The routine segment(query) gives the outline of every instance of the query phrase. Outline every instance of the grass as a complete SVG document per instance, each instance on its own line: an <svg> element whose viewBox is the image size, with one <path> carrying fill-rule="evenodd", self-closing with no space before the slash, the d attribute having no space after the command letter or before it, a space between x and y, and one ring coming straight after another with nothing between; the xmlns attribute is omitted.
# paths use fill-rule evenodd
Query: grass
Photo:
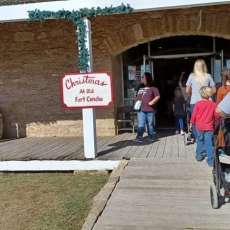
<svg viewBox="0 0 230 230"><path fill-rule="evenodd" d="M107 181L109 175L87 174L80 174L76 175L65 173L25 173L21 174L4 174L0 175L0 229L5 230L80 230L89 211L92 204L93 198L99 191Z"/></svg>

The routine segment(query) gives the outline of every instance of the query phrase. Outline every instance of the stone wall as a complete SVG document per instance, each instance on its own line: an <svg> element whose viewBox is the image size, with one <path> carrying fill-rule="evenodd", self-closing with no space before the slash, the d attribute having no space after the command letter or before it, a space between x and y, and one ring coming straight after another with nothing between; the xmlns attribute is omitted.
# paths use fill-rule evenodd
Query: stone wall
<svg viewBox="0 0 230 230"><path fill-rule="evenodd" d="M18 124L20 137L26 136L26 130L29 134L38 132L40 127L46 126L46 129L51 128L58 122L81 119L81 114L77 111L64 111L61 106L60 101L60 89L59 82L60 76L67 72L73 72L77 70L76 65L77 61L76 56L76 44L74 35L75 31L74 27L70 22L53 20L45 22L28 22L4 23L0 24L0 108L3 114L4 122L4 137L16 137L16 123ZM79 129L79 125L75 124L76 128ZM57 135L52 131L51 135Z"/></svg>
<svg viewBox="0 0 230 230"><path fill-rule="evenodd" d="M16 124L18 124L20 136L76 136L82 134L81 111L66 111L62 109L60 102L59 80L61 75L67 72L78 71L76 66L77 60L76 53L77 49L75 37L75 29L72 23L61 20L50 20L45 22L9 22L0 24L0 108L4 118L4 136L9 137L16 137ZM102 16L92 19L92 31L94 71L105 71L112 75L115 95L115 108L122 103L122 80L121 76L122 66L120 54L127 49L148 41L166 37L181 35L204 35L221 37L230 39L230 8L228 4L224 6L215 6L145 12L107 16ZM114 108L110 109L101 109L96 111L97 117L97 129L98 135L114 135Z"/></svg>
<svg viewBox="0 0 230 230"><path fill-rule="evenodd" d="M114 55L114 56L119 54L130 48L146 42L168 37L188 35L203 35L220 37L230 39L230 16L229 18L230 10L230 4L225 5L197 7L190 8L166 10L137 12L137 13L103 16L98 16L92 20L93 35L94 41L93 39L95 53L100 53L100 58L96 60L96 66L101 64L100 69L110 65L108 58L109 54ZM102 63L101 60L107 60Z"/></svg>
<svg viewBox="0 0 230 230"><path fill-rule="evenodd" d="M4 123L4 136L8 138L13 138L17 136L17 128L20 137L29 136L77 136L82 135L82 117L81 110L74 110L70 111L62 109L60 97L60 77L65 73L78 71L77 66L77 48L75 34L75 28L72 23L62 20L51 20L44 22L11 22L0 24L0 109L3 115ZM99 109L96 113L98 118L97 123L97 129L98 135L114 135L114 130L113 109Z"/></svg>
<svg viewBox="0 0 230 230"><path fill-rule="evenodd" d="M130 48L146 42L168 37L179 36L203 35L228 39L230 39L230 4L226 4L226 5L195 7L180 9L163 10L153 11L134 12L129 14L123 14L104 16L99 16L92 19L92 26L93 34L92 33L93 46L94 70L105 71L111 71L115 88L115 112L117 104L122 104L122 82L121 73L122 71L120 59L119 60L120 54Z"/></svg>

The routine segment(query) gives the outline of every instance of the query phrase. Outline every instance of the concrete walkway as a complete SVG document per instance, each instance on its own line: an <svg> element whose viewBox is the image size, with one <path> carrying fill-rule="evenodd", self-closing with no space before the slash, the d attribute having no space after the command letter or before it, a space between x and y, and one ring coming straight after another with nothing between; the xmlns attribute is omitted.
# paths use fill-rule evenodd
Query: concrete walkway
<svg viewBox="0 0 230 230"><path fill-rule="evenodd" d="M209 190L211 179L211 172L205 162L199 163L195 161L191 151L190 157L170 157L140 159L131 159L128 165L123 172L122 176L104 210L93 229L96 230L180 230L230 230L230 204L223 205L221 209L215 210L211 209ZM175 147L171 146L171 153ZM160 148L165 149L161 146Z"/></svg>

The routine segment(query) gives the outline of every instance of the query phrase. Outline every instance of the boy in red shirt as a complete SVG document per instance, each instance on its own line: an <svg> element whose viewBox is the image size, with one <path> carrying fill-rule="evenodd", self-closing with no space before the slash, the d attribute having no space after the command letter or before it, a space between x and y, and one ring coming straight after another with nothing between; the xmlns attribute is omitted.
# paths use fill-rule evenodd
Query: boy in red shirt
<svg viewBox="0 0 230 230"><path fill-rule="evenodd" d="M202 98L199 102L196 103L193 113L192 112L191 122L196 128L197 137L196 138L197 144L196 153L196 157L197 161L203 161L207 154L207 162L210 167L214 166L213 165L213 160L214 148L213 144L214 128L215 120L219 117L217 113L216 112L216 105L212 100L211 102L210 98L213 94L213 91L211 87L203 87L200 89L200 93Z"/></svg>

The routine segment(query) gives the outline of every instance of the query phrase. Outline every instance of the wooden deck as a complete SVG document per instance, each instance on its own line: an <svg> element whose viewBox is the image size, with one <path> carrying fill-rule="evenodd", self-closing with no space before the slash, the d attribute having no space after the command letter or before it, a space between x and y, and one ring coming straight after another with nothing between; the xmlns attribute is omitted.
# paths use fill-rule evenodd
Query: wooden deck
<svg viewBox="0 0 230 230"><path fill-rule="evenodd" d="M183 160L191 157L193 148L192 146L185 147L183 143L183 137L179 135L174 135L168 132L160 133L159 140L152 142L145 138L142 144L134 142L135 136L134 134L127 133L113 137L98 138L98 159L109 160L118 160L124 158L134 159L138 158L145 159L174 159ZM82 138L64 138L54 137L52 138L25 138L7 141L0 141L0 161L15 160L83 160L83 142Z"/></svg>
<svg viewBox="0 0 230 230"><path fill-rule="evenodd" d="M183 136L179 135L175 135L171 132L167 131L168 132L162 132L158 134L159 138L155 142L149 141L147 137L144 140L142 144L135 142L135 135L128 133L121 135L115 137L111 139L99 150L98 155L98 159L120 159L124 158L133 159L173 159L182 160L190 158L193 158L194 147L193 145L189 146L185 146Z"/></svg>
<svg viewBox="0 0 230 230"><path fill-rule="evenodd" d="M209 189L212 181L211 170L206 164L206 162L196 162L194 156L194 145L186 146L184 145L182 136L168 133L161 133L161 136L157 142L149 144L147 140L141 145L137 144L132 141L133 136L128 135L120 136L121 140L111 141L102 152L106 154L100 157L114 159L123 156L131 158L108 202L102 214L99 218L93 230L193 230L230 230L230 220L229 216L230 210L230 204L226 204L217 210L211 209Z"/></svg>
<svg viewBox="0 0 230 230"><path fill-rule="evenodd" d="M185 146L183 142L183 137L169 132L161 132L157 141L151 143L146 137L142 144L136 143L134 134L124 134L114 137L98 138L98 159L118 160L124 158L130 158L128 165L125 169L102 214L93 229L96 230L187 230L226 230L230 229L230 204L226 204L220 210L213 210L210 205L209 188L211 181L211 173L205 162L199 163L194 160L194 146ZM9 141L4 141L0 142L0 160L43 160L47 159L56 160L62 160L83 159L83 143L81 138L26 138Z"/></svg>
<svg viewBox="0 0 230 230"><path fill-rule="evenodd" d="M125 169L115 189L102 214L99 218L93 230L230 230L230 220L229 216L230 210L230 204L226 204L217 210L211 209L209 190L211 180L210 171L205 162L199 163L188 159L182 162L175 159L161 157L161 159L141 159L131 160Z"/></svg>

